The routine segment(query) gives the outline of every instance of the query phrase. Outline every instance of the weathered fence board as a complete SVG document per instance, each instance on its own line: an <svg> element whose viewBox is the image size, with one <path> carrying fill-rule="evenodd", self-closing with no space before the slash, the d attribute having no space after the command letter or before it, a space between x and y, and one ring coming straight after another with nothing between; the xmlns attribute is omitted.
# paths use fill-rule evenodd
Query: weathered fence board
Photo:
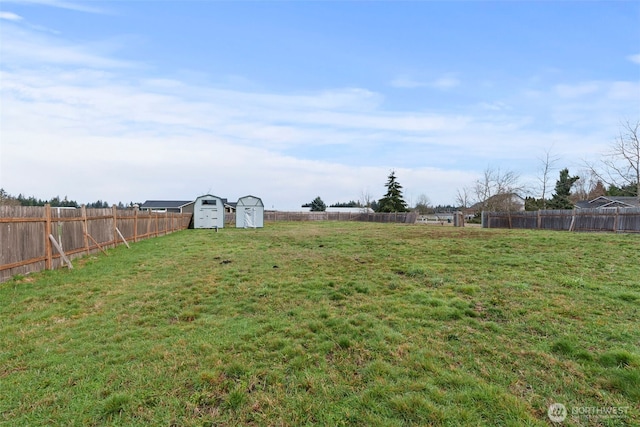
<svg viewBox="0 0 640 427"><path fill-rule="evenodd" d="M600 231L634 233L640 232L640 208L615 208L611 209L586 209L564 210L548 210L517 212L482 212L482 227L487 228L515 228L561 230L572 231Z"/></svg>
<svg viewBox="0 0 640 427"><path fill-rule="evenodd" d="M0 283L17 274L22 274L60 267L63 263L62 258L49 239L50 233L67 256L71 259L124 243L117 232L116 227L129 242L162 235L188 228L192 214L142 212L134 210L119 210L114 207L105 209L73 209L42 207L0 206Z"/></svg>

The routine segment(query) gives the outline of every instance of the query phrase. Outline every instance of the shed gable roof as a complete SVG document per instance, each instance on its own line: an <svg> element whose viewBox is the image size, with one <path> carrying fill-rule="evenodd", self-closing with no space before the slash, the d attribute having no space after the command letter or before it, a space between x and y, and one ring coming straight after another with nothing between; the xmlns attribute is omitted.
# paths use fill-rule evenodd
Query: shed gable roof
<svg viewBox="0 0 640 427"><path fill-rule="evenodd" d="M237 202L237 204L243 205L247 205L247 201L251 201L250 205L253 206L260 206L264 207L262 200L258 197L250 195L240 197Z"/></svg>
<svg viewBox="0 0 640 427"><path fill-rule="evenodd" d="M222 203L223 206L226 206L235 209L236 207L236 202L229 202L227 198L221 198L221 197L209 194L204 195L200 196L195 200L204 199L219 199Z"/></svg>

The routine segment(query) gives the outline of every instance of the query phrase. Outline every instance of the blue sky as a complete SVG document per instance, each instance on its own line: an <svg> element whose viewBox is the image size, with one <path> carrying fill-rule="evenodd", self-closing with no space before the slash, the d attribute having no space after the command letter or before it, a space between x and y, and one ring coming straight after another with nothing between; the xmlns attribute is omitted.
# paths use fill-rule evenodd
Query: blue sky
<svg viewBox="0 0 640 427"><path fill-rule="evenodd" d="M0 2L0 186L10 193L41 197L66 196L81 203L104 199L112 203L157 199L192 199L207 192L233 200L249 194L261 197L269 209L294 210L319 195L327 204L360 199L364 193L380 199L389 172L393 169L412 205L422 193L434 204L454 203L458 189L472 186L487 168L518 172L522 183L536 196L542 158L548 150L560 159L555 165L579 174L584 162L598 159L616 137L621 120L640 120L640 3L633 1L494 2L474 1L123 1L25 0Z"/></svg>

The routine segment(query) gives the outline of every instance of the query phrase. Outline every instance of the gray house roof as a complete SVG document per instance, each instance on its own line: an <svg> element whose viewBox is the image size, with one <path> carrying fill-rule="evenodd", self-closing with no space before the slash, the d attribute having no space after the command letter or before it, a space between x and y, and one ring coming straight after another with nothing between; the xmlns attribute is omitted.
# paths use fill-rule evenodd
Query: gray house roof
<svg viewBox="0 0 640 427"><path fill-rule="evenodd" d="M497 194L488 198L485 202L478 202L468 208L468 210L475 212L484 210L486 208L490 210L516 210L520 211L524 210L525 199L517 193L509 193Z"/></svg>
<svg viewBox="0 0 640 427"><path fill-rule="evenodd" d="M221 200L224 207L227 211L231 213L235 212L237 203L235 202L229 202L227 198L223 198L218 196L215 196L210 194L206 194L198 197L206 197L208 196L218 198ZM191 203L195 203L195 201L193 202L188 202Z"/></svg>
<svg viewBox="0 0 640 427"><path fill-rule="evenodd" d="M166 210L170 212L183 212L183 209L191 205L195 204L195 201L183 201L161 200L148 200L138 207L142 210L147 210L162 211ZM223 205L233 211L235 211L237 203L235 202L230 202L225 198L221 198Z"/></svg>
<svg viewBox="0 0 640 427"><path fill-rule="evenodd" d="M140 209L179 209L195 202L193 201L174 201L148 200L143 203L140 207Z"/></svg>
<svg viewBox="0 0 640 427"><path fill-rule="evenodd" d="M227 198L222 198L223 203L224 205L229 207L235 210L236 208L237 202L229 202Z"/></svg>
<svg viewBox="0 0 640 427"><path fill-rule="evenodd" d="M640 202L637 197L619 196L600 196L592 200L579 201L575 203L576 208L582 209L597 208L614 208L618 207L623 208L640 207Z"/></svg>

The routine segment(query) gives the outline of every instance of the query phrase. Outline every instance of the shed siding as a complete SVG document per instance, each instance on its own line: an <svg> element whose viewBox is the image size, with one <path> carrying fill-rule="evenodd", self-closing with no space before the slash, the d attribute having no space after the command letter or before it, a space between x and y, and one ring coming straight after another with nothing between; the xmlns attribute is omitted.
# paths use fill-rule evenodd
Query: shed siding
<svg viewBox="0 0 640 427"><path fill-rule="evenodd" d="M244 196L239 199L236 206L236 228L264 228L264 204L260 198L253 196Z"/></svg>
<svg viewBox="0 0 640 427"><path fill-rule="evenodd" d="M219 197L211 195L204 195L197 198L194 205L194 228L203 228L207 229L214 228L224 228L224 215L225 213L223 200Z"/></svg>

